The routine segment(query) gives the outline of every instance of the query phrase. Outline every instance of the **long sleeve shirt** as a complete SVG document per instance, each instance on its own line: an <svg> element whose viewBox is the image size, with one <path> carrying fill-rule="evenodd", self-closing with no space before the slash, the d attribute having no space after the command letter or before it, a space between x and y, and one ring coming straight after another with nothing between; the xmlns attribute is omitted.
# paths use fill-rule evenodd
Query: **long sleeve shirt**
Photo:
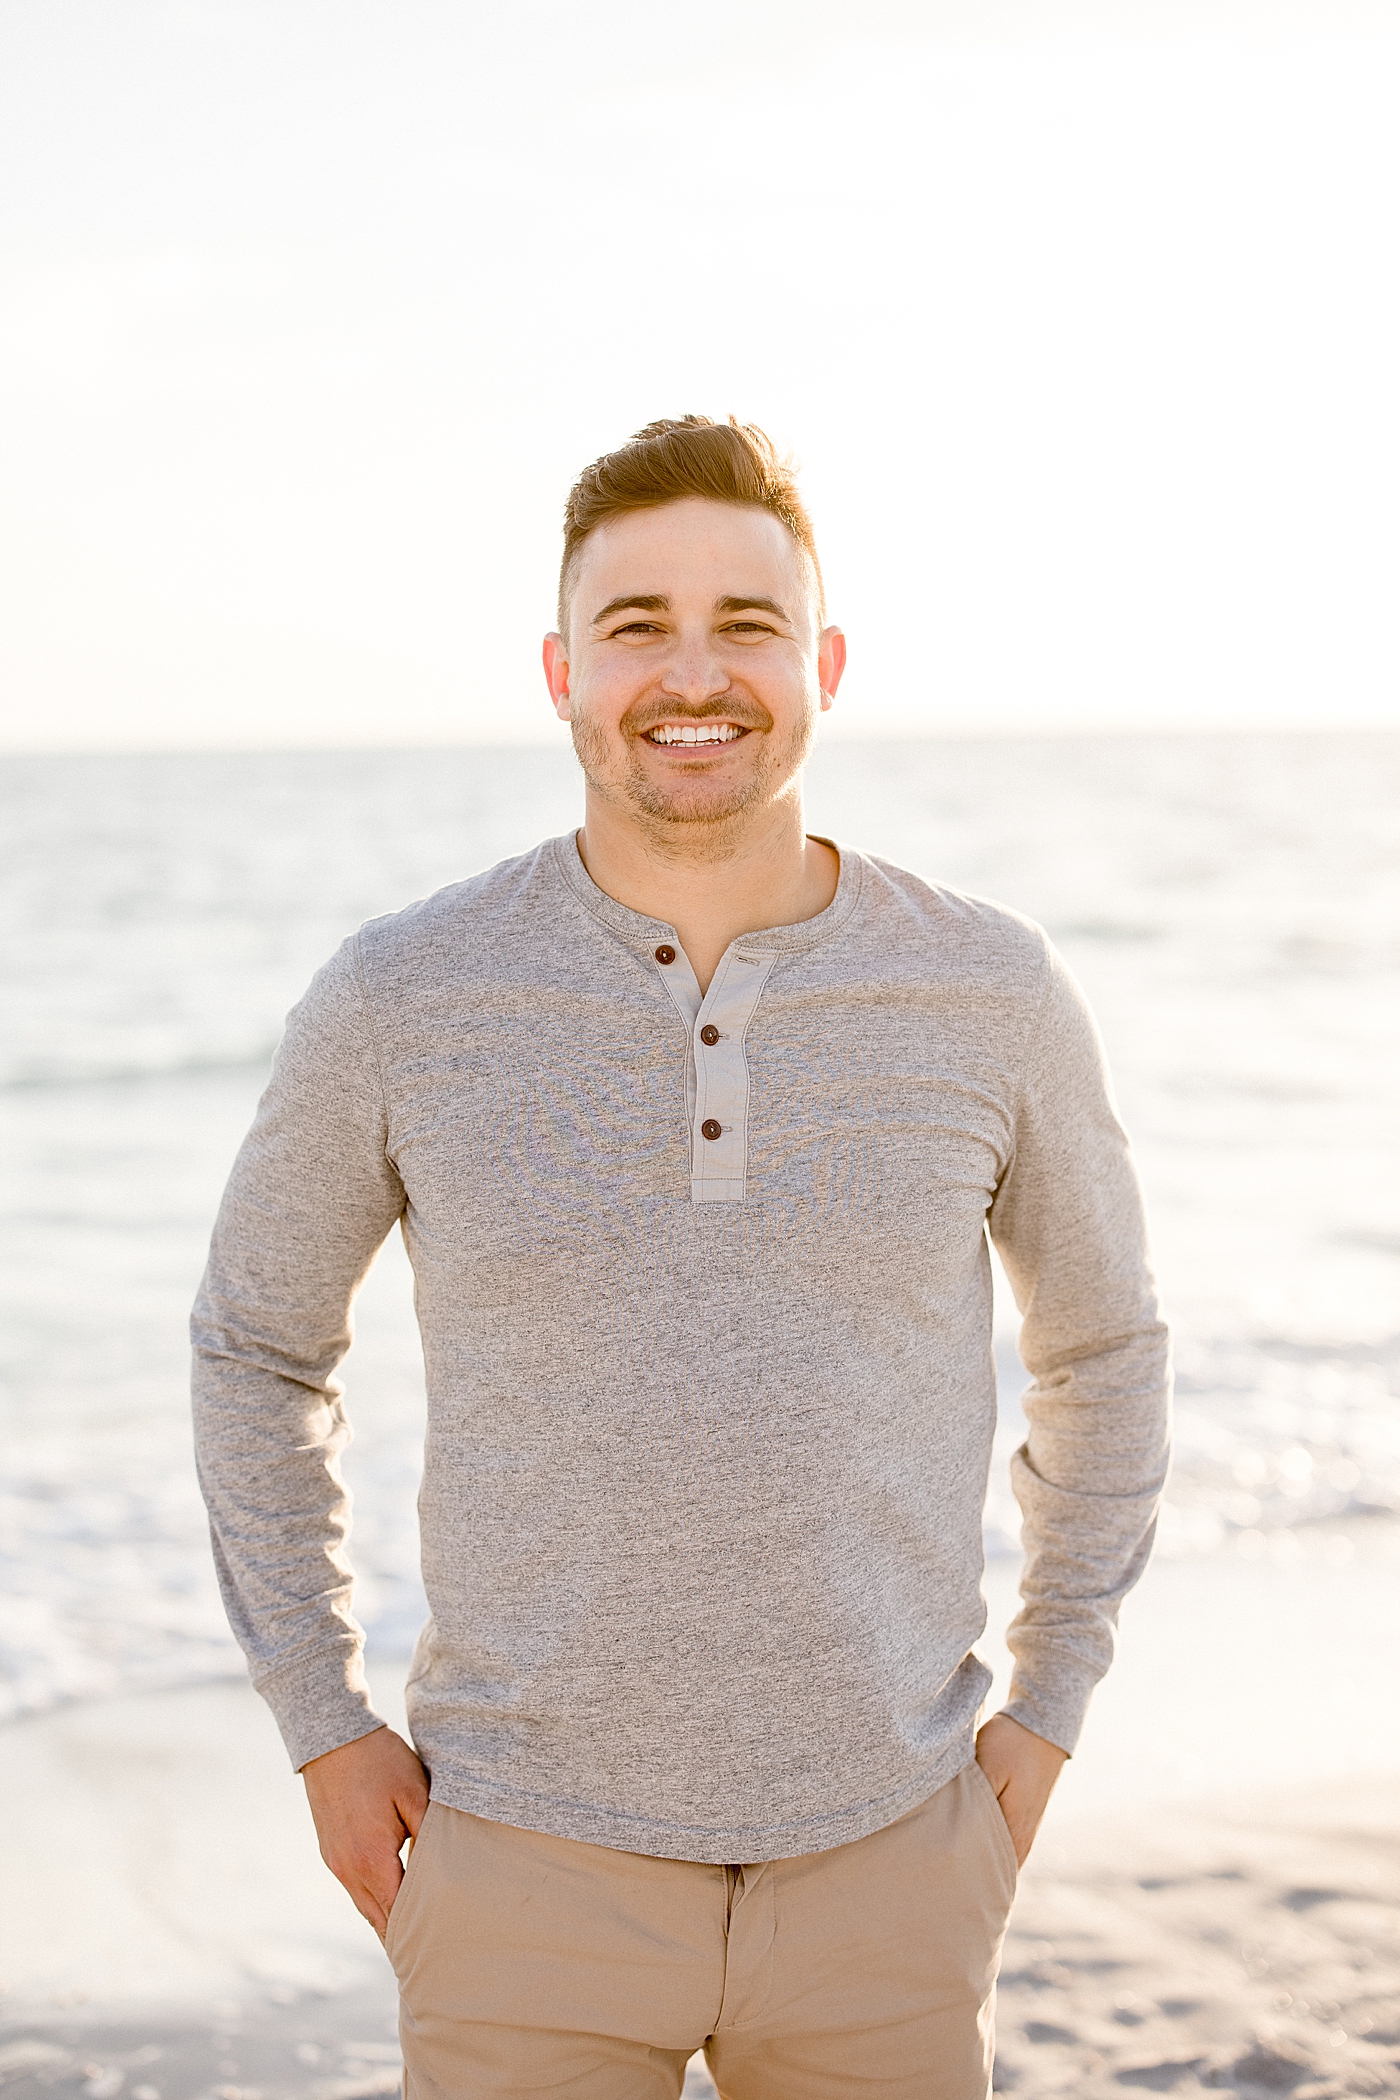
<svg viewBox="0 0 1400 2100"><path fill-rule="evenodd" d="M816 918L735 939L703 998L673 927L621 906L593 885L569 835L365 927L327 963L294 1013L222 1205L194 1321L197 1451L228 1614L297 1766L371 1730L338 1458L349 1431L335 1371L350 1342L353 1297L385 1235L400 1226L414 1270L429 1406L420 1513L428 1619L410 1672L409 1721L438 1800L504 1823L656 1856L750 1863L852 1842L911 1810L965 1764L990 1676L972 1650L985 1625L981 1521L996 1416L989 1239L999 1251L1022 1313L1028 1437L1012 1463L1027 1549L1009 1713L1071 1751L1093 1686L1111 1660L1117 1605L1146 1562L1166 1459L1167 1347L1145 1251L1139 1187L1085 1002L1040 928L1017 915L843 848L836 897Z"/></svg>

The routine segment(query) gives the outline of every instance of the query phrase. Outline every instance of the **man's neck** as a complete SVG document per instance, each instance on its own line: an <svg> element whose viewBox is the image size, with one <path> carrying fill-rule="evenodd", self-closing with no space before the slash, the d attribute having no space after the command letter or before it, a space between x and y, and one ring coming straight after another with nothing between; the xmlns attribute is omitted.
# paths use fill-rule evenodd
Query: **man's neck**
<svg viewBox="0 0 1400 2100"><path fill-rule="evenodd" d="M591 880L606 894L633 910L673 926L704 993L730 943L741 935L814 917L833 901L839 876L839 858L831 848L805 835L799 788L737 827L676 824L654 833L589 787L584 828L578 835L579 851Z"/></svg>

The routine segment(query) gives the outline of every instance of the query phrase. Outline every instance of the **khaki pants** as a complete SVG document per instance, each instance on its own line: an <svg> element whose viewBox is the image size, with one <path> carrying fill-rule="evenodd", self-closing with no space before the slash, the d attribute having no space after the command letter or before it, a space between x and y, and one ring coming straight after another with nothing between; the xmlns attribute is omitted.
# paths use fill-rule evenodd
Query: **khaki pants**
<svg viewBox="0 0 1400 2100"><path fill-rule="evenodd" d="M523 1831L432 1803L390 1917L386 1945L400 1984L406 2100L545 2094L583 2100L676 2100L689 2056L702 2047L724 2100L984 2100L990 2089L993 1985L1016 1880L1014 1849L991 1787L974 1762L911 1814L866 1839L823 1852L755 1865L718 1866L660 1859Z"/></svg>

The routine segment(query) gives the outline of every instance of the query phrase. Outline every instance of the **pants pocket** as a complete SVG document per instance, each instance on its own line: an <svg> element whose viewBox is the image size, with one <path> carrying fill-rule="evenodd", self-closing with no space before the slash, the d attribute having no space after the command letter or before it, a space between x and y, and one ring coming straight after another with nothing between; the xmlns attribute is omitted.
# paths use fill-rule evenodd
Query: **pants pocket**
<svg viewBox="0 0 1400 2100"><path fill-rule="evenodd" d="M994 1789L980 1764L974 1759L969 1769L974 1776L974 1784L980 1795L991 1830L992 1840L1000 1855L1003 1866L1009 1873L1014 1890L1020 1870L1015 1848L1006 1819Z"/></svg>
<svg viewBox="0 0 1400 2100"><path fill-rule="evenodd" d="M392 1964L394 1952L406 1923L410 1899L424 1852L424 1842L428 1835L436 1804L430 1800L416 1838L411 1841L403 1877L388 1915L383 1945Z"/></svg>

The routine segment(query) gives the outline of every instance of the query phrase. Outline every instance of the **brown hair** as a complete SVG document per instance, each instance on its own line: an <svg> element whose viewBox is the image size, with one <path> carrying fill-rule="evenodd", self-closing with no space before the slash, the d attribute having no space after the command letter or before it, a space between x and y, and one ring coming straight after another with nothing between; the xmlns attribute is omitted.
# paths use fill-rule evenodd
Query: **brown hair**
<svg viewBox="0 0 1400 2100"><path fill-rule="evenodd" d="M692 497L767 510L784 524L812 564L820 615L825 615L824 592L811 522L798 491L792 462L780 459L770 438L756 425L739 423L731 414L726 425L699 414L650 422L625 444L595 461L580 474L565 503L565 540L559 580L558 628L566 635L570 595L579 552L589 534L611 517Z"/></svg>

